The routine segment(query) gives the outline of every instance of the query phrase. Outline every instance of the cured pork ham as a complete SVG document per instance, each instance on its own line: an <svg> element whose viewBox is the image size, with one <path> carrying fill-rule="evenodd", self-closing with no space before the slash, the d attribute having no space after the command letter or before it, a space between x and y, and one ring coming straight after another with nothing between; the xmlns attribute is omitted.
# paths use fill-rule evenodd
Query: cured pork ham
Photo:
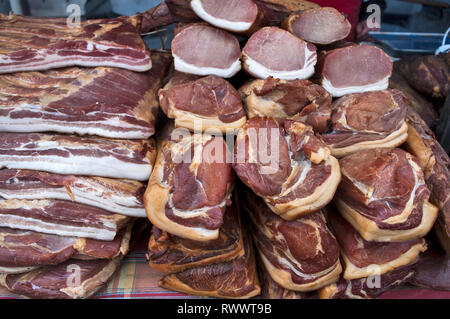
<svg viewBox="0 0 450 319"><path fill-rule="evenodd" d="M123 256L121 255L112 259L80 260L71 259L57 265L42 267L23 274L0 274L0 284L12 292L16 294L32 298L72 299L87 298L91 296L104 286L105 284L120 266ZM80 280L75 279L75 272L80 274Z"/></svg>
<svg viewBox="0 0 450 319"><path fill-rule="evenodd" d="M346 38L349 34L351 30L351 25L344 15L332 7L322 7L305 10L300 12L292 13L283 23L284 28L295 35L304 40L319 45L327 45Z"/></svg>
<svg viewBox="0 0 450 319"><path fill-rule="evenodd" d="M79 25L68 26L66 18L42 18L22 16L12 14L8 16L1 14L0 19L0 73L7 73L25 71L33 71L78 65L88 67L101 66L118 67L140 72L147 71L152 67L152 63L149 50L140 36L138 31L140 20L139 16L131 17L120 17L112 19L83 20Z"/></svg>
<svg viewBox="0 0 450 319"><path fill-rule="evenodd" d="M369 242L363 239L357 231L342 217L337 212L331 204L325 209L331 227L335 234L341 248L341 254L344 264L343 278L348 280L368 277L371 276L382 275L400 267L417 262L419 258L419 254L425 251L427 247L425 240L421 238L418 238L403 242Z"/></svg>
<svg viewBox="0 0 450 319"><path fill-rule="evenodd" d="M234 150L234 157L233 168L242 181L265 201L272 211L286 220L292 220L309 213L315 212L330 202L340 181L340 173L338 161L331 155L329 150L314 134L312 128L300 122L289 120L277 121L271 118L254 117L250 119L238 133Z"/></svg>
<svg viewBox="0 0 450 319"><path fill-rule="evenodd" d="M215 75L220 77L229 78L235 75L241 68L241 63L239 59L241 53L239 43L236 37L229 33L203 23L195 23L185 27L176 34L171 45L172 54L174 59L175 70L186 73L200 75Z"/></svg>
<svg viewBox="0 0 450 319"><path fill-rule="evenodd" d="M379 297L385 292L401 285L402 283L407 282L414 276L414 265L410 264L402 267L380 276L373 276L359 279L347 280L341 277L339 281L335 283L322 288L318 292L320 299L373 299Z"/></svg>
<svg viewBox="0 0 450 319"><path fill-rule="evenodd" d="M348 94L382 90L387 89L393 66L391 59L382 49L371 45L361 44L359 45L352 45L339 48L329 51L322 55L319 59L317 70L322 79L322 86L331 94L335 97L339 97Z"/></svg>
<svg viewBox="0 0 450 319"><path fill-rule="evenodd" d="M350 94L340 98L335 101L332 106L332 112L330 124L332 131L321 135L321 138L330 149L333 156L340 157L365 149L396 147L405 142L408 136L408 127L405 120L406 118L407 102L405 97L399 90L389 90Z"/></svg>
<svg viewBox="0 0 450 319"><path fill-rule="evenodd" d="M307 80L291 80L291 81L276 79L270 77L264 80L259 79L251 81L243 85L239 90L243 100L249 118L258 117L270 117L278 119L287 119L298 120L312 126L315 132L326 132L328 129L328 122L331 116L331 106L332 98L330 94L319 85L314 84Z"/></svg>
<svg viewBox="0 0 450 319"><path fill-rule="evenodd" d="M167 54L157 53L152 56L153 68L147 72L138 73L123 69L103 67L89 68L67 68L42 72L15 73L0 75L0 131L9 132L41 132L50 131L82 135L87 134L113 138L132 139L146 139L153 135L155 130L155 122L159 106L156 97L156 92L160 88L171 63L171 57Z"/></svg>
<svg viewBox="0 0 450 319"><path fill-rule="evenodd" d="M128 252L132 226L131 224L120 231L112 241L106 241L84 238L70 237L66 237L29 231L6 228L0 228L0 273L18 273L25 272L32 268L49 265L57 265L71 258L92 260L95 259L111 259L121 255L125 256Z"/></svg>
<svg viewBox="0 0 450 319"><path fill-rule="evenodd" d="M252 35L247 42L242 51L242 58L244 70L254 77L264 79L270 76L285 80L302 79L306 79L313 75L314 71L314 67L317 61L316 47L298 38L287 31L276 27L264 27Z"/></svg>
<svg viewBox="0 0 450 319"><path fill-rule="evenodd" d="M7 227L15 229L27 230L62 236L91 238L101 240L113 240L119 230L129 223L130 218L125 216L108 212L101 209L68 201L54 200L17 200L13 199L0 201L0 227Z"/></svg>
<svg viewBox="0 0 450 319"><path fill-rule="evenodd" d="M159 285L164 288L195 295L208 296L222 298L244 299L254 297L260 294L261 290L257 273L254 253L251 240L244 231L244 255L227 262L210 264L189 269L176 273L166 275L159 280Z"/></svg>
<svg viewBox="0 0 450 319"><path fill-rule="evenodd" d="M417 113L408 108L407 123L408 121L408 139L406 143L406 149L417 157L423 170L426 183L431 192L430 201L439 208L438 218L435 225L435 231L440 242L445 251L450 255L450 169L450 160L448 155L435 138L433 133L427 126Z"/></svg>
<svg viewBox="0 0 450 319"><path fill-rule="evenodd" d="M226 80L216 76L209 76L201 78L183 73L176 73L166 85L159 92L159 100L162 109L167 116L174 119L176 127L185 127L192 131L197 131L218 130L224 133L233 133L243 126L246 121L246 115L242 105L241 99L235 88Z"/></svg>
<svg viewBox="0 0 450 319"><path fill-rule="evenodd" d="M219 231L219 235L217 239L204 242L195 241L175 236L161 230L156 227L152 227L152 235L149 242L149 252L147 256L151 267L161 270L166 273L173 273L196 267L203 266L210 264L226 262L244 256L243 233L240 214L236 196L233 196L233 204L227 207L224 217L224 221L222 226Z"/></svg>
<svg viewBox="0 0 450 319"><path fill-rule="evenodd" d="M154 170L149 181L147 189L144 195L144 201L147 215L153 225L169 233L183 238L200 241L208 241L218 238L226 207L229 203L234 183L234 178L228 149L222 136L216 136L205 134L192 134L186 129L174 129L172 125L168 124L161 133L161 139L158 143L158 153Z"/></svg>
<svg viewBox="0 0 450 319"><path fill-rule="evenodd" d="M95 177L53 174L45 172L26 170L4 169L0 171L0 197L7 199L58 199L67 200L100 208L112 212L129 216L142 217L146 217L143 201L143 194L145 190L145 185L138 181L114 179Z"/></svg>
<svg viewBox="0 0 450 319"><path fill-rule="evenodd" d="M425 183L423 172L417 159L412 155L400 149L386 149L375 149L356 152L339 160L342 174L342 180L339 186L334 200L341 214L360 234L367 241L394 242L402 242L425 236L430 231L438 215L438 208L429 202L430 192Z"/></svg>
<svg viewBox="0 0 450 319"><path fill-rule="evenodd" d="M60 174L87 175L106 177L131 179L143 181L147 181L151 173L156 152L153 140L120 140L95 137L84 137L38 133L27 134L23 133L0 133L0 168L40 170Z"/></svg>
<svg viewBox="0 0 450 319"><path fill-rule="evenodd" d="M273 280L279 285L285 289L302 292L315 290L338 280L340 274L342 270L339 258L339 246L334 236L327 227L324 215L319 212L291 221L286 221L271 212L264 202L247 189L243 205L252 220L252 231L258 251L264 266Z"/></svg>

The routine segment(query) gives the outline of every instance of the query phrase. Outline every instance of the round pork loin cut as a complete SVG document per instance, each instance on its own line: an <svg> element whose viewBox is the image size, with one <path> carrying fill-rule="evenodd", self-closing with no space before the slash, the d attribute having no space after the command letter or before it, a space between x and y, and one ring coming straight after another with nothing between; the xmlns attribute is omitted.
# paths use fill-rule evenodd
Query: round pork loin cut
<svg viewBox="0 0 450 319"><path fill-rule="evenodd" d="M337 99L332 106L332 112L330 124L331 128L331 132L322 134L322 139L330 149L333 156L340 157L365 149L395 147L400 145L408 139L408 127L406 120L407 100L401 91L388 89L388 90L350 94Z"/></svg>
<svg viewBox="0 0 450 319"><path fill-rule="evenodd" d="M360 45L352 45L332 50L326 53L320 58L318 72L322 77L322 86L335 97L339 97L346 94L382 90L387 89L392 72L393 64L391 58L381 49L375 46L362 44Z"/></svg>
<svg viewBox="0 0 450 319"><path fill-rule="evenodd" d="M219 28L233 32L248 32L254 26L258 19L258 13L259 13L257 5L251 0L229 0L225 1L221 0L191 0L191 7L196 14L205 21Z"/></svg>
<svg viewBox="0 0 450 319"><path fill-rule="evenodd" d="M339 211L342 215L360 234L367 241L390 242L400 242L422 237L428 233L436 220L438 213L438 208L429 202L430 192L424 180L424 175L419 163L415 157L401 149L378 148L360 151L346 156L339 161L342 175L342 180L338 188L334 200Z"/></svg>
<svg viewBox="0 0 450 319"><path fill-rule="evenodd" d="M315 8L292 14L284 21L283 25L285 29L304 40L319 45L326 45L346 38L349 34L351 30L351 25L344 15L335 9L330 7L324 7L320 8Z"/></svg>
<svg viewBox="0 0 450 319"><path fill-rule="evenodd" d="M203 23L196 23L187 26L177 33L172 42L171 47L175 68L177 71L199 75L215 75L226 78L234 76L241 68L240 55L241 53L239 43L236 37L229 33Z"/></svg>
<svg viewBox="0 0 450 319"><path fill-rule="evenodd" d="M286 80L301 79L306 79L313 75L314 71L314 67L317 61L316 47L302 40L285 30L275 27L265 27L253 34L249 39L242 51L243 57L243 67L246 72L255 77L264 79L270 76L277 78Z"/></svg>
<svg viewBox="0 0 450 319"><path fill-rule="evenodd" d="M286 120L277 121L271 118L254 117L248 121L238 133L234 150L234 157L233 168L242 181L266 202L272 211L286 220L293 220L300 216L314 212L328 204L332 199L340 180L340 172L338 161L331 155L329 150L314 134L312 128L298 121Z"/></svg>
<svg viewBox="0 0 450 319"><path fill-rule="evenodd" d="M239 89L239 91L244 102L249 118L256 117L272 117L278 119L287 119L298 120L311 126L315 132L326 132L328 129L328 122L331 116L331 108L332 96L321 86L313 83L308 80L281 80L270 77L266 79L257 79L247 83Z"/></svg>
<svg viewBox="0 0 450 319"><path fill-rule="evenodd" d="M240 96L236 89L225 79L212 75L200 78L196 76L183 73L177 72L164 87L159 92L159 99L161 108L168 117L175 119L175 127L183 127L195 132L212 130L232 134L245 124L247 119Z"/></svg>
<svg viewBox="0 0 450 319"><path fill-rule="evenodd" d="M341 256L345 266L345 270L343 274L344 279L350 280L372 276L383 275L393 270L409 264L414 263L419 259L419 254L423 252L427 249L427 245L424 239L418 238L402 242L369 242L363 239L360 235L336 210L333 205L329 205L323 210L327 213L328 220L341 249Z"/></svg>

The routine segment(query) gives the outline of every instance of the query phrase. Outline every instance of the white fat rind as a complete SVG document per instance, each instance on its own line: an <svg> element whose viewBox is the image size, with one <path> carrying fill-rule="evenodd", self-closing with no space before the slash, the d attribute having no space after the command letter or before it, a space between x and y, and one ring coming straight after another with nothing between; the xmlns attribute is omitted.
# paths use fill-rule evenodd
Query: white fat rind
<svg viewBox="0 0 450 319"><path fill-rule="evenodd" d="M243 32L247 31L251 28L252 24L251 22L235 22L223 19L217 18L211 15L205 11L202 5L201 0L191 0L191 7L196 14L202 19L207 22L217 27L234 32Z"/></svg>
<svg viewBox="0 0 450 319"><path fill-rule="evenodd" d="M278 71L269 69L264 66L247 55L245 55L245 63L248 70L255 76L262 79L265 79L271 76L278 79L287 80L302 79L306 79L310 77L314 74L315 70L314 66L317 62L316 52L309 50L305 45L305 64L302 68L298 70L284 71ZM315 56L312 61L308 61L312 55L316 55Z"/></svg>
<svg viewBox="0 0 450 319"><path fill-rule="evenodd" d="M136 201L136 197L132 196L119 196L115 194L110 194L106 195L102 190L94 188L90 188L86 190L77 188L70 186L71 192L74 198L74 202L80 203L103 209L115 213L128 216L139 217L146 217L145 209ZM72 198L64 187L59 188L43 189L24 189L19 192L7 190L0 190L0 196L6 199L24 199L28 200L41 199L55 199L72 201Z"/></svg>
<svg viewBox="0 0 450 319"><path fill-rule="evenodd" d="M188 63L184 61L179 57L176 54L172 53L174 61L175 70L186 73L205 76L210 75L214 75L225 78L229 78L235 75L241 68L241 61L238 59L231 64L228 68L201 67Z"/></svg>
<svg viewBox="0 0 450 319"><path fill-rule="evenodd" d="M322 81L322 86L334 97L340 97L348 94L355 93L360 93L364 92L384 90L388 88L389 82L389 77L391 76L386 76L385 78L377 82L361 86L357 86L340 88L335 88L329 80L324 77Z"/></svg>
<svg viewBox="0 0 450 319"><path fill-rule="evenodd" d="M139 164L121 161L116 158L111 156L94 159L87 156L66 157L54 156L41 156L37 159L33 157L13 156L0 156L0 167L5 167L11 169L26 169L50 172L60 174L84 175L131 179L134 180L145 181L149 178L152 168L151 164ZM44 145L42 149L46 149Z"/></svg>
<svg viewBox="0 0 450 319"><path fill-rule="evenodd" d="M49 223L42 221L42 220L19 216L3 214L0 217L0 227L7 227L15 229L29 230L37 232L57 235L62 236L77 237L90 238L109 241L113 240L116 235L116 225L112 222L108 221L104 221L104 223L107 228L101 228L85 226L73 226L61 224Z"/></svg>

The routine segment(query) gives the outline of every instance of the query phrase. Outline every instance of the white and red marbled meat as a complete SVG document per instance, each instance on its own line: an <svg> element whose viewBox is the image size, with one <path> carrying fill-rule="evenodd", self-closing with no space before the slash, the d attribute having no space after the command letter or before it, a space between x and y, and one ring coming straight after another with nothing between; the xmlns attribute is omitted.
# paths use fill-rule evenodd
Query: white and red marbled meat
<svg viewBox="0 0 450 319"><path fill-rule="evenodd" d="M337 41L345 39L349 34L351 30L351 24L344 15L334 8L330 7L320 7L293 13L283 22L283 27L300 38L311 43L319 45L327 45Z"/></svg>
<svg viewBox="0 0 450 319"><path fill-rule="evenodd" d="M292 221L287 221L272 213L262 200L253 194L250 190L246 190L243 205L252 220L252 231L259 254L265 267L273 280L286 289L297 291L312 291L337 281L342 270L339 258L339 246L334 236L327 227L324 215L320 211Z"/></svg>
<svg viewBox="0 0 450 319"><path fill-rule="evenodd" d="M318 292L320 299L370 299L377 298L385 292L399 286L403 283L409 282L414 275L414 264L410 264L399 268L380 276L371 276L366 278L347 280L342 277L335 283L320 289Z"/></svg>
<svg viewBox="0 0 450 319"><path fill-rule="evenodd" d="M153 140L121 140L96 137L85 137L38 133L0 133L0 168L40 170L60 174L87 175L106 177L131 179L144 181L148 180L151 173L156 152Z"/></svg>
<svg viewBox="0 0 450 319"><path fill-rule="evenodd" d="M349 280L385 274L393 270L409 264L417 262L420 253L424 252L427 248L425 240L421 238L416 238L408 241L400 242L384 242L366 241L360 235L336 210L332 205L328 205L325 210L328 218L329 224L336 237L341 249L341 255L344 265L343 278Z"/></svg>
<svg viewBox="0 0 450 319"><path fill-rule="evenodd" d="M138 29L140 18L136 17L120 17L113 19L83 20L79 25L67 26L67 18L43 18L23 16L11 14L7 16L2 14L0 18L0 73L7 73L25 71L47 70L54 68L72 66L86 66L90 67L99 66L119 67L135 71L148 71L152 66L149 50L140 36Z"/></svg>
<svg viewBox="0 0 450 319"><path fill-rule="evenodd" d="M6 227L64 236L89 238L101 240L113 240L119 230L130 221L130 217L116 214L94 207L62 200L20 200L13 199L0 201L0 227Z"/></svg>
<svg viewBox="0 0 450 319"><path fill-rule="evenodd" d="M278 119L287 119L298 120L312 126L315 132L326 132L331 115L331 106L332 98L330 94L322 87L307 80L281 80L270 77L264 80L259 79L251 81L243 85L239 90L245 105L249 118L256 117L272 117Z"/></svg>
<svg viewBox="0 0 450 319"><path fill-rule="evenodd" d="M424 236L430 231L438 215L438 208L429 202L430 192L425 183L423 172L417 159L412 155L400 149L380 148L361 151L343 157L339 162L342 174L342 180L339 186L334 200L340 213L360 234L366 241L399 242L410 240Z"/></svg>
<svg viewBox="0 0 450 319"><path fill-rule="evenodd" d="M71 258L84 259L111 259L121 255L126 255L129 249L129 244L131 233L131 224L119 232L112 241L105 241L86 238L66 237L49 234L39 233L31 231L14 229L4 227L0 227L0 269L2 273L15 273L26 272L28 268L34 268L47 265L57 265Z"/></svg>
<svg viewBox="0 0 450 319"><path fill-rule="evenodd" d="M233 77L241 68L240 56L241 52L238 40L235 36L223 30L208 25L204 23L195 23L185 27L175 35L171 45L172 54L174 59L175 70L186 73L200 75L215 75L226 78Z"/></svg>
<svg viewBox="0 0 450 319"><path fill-rule="evenodd" d="M89 68L67 68L42 72L29 72L6 74L0 75L0 131L9 132L43 132L50 131L82 135L87 134L113 138L134 139L143 139L148 138L154 134L158 105L155 92L160 88L171 63L171 57L167 54L157 53L152 56L153 67L150 71L139 73L124 69L103 67Z"/></svg>
<svg viewBox="0 0 450 319"><path fill-rule="evenodd" d="M84 176L64 175L31 170L4 169L0 171L0 197L7 199L55 199L70 200L77 203L81 203L100 208L112 212L129 216L142 217L146 217L143 201L143 194L145 191L145 185L141 182L131 180Z"/></svg>
<svg viewBox="0 0 450 319"><path fill-rule="evenodd" d="M252 35L247 42L242 51L243 59L243 66L244 70L254 77L264 79L270 76L277 78L286 80L301 79L306 79L313 75L315 70L314 67L317 61L316 46L306 42L285 30L275 27L264 27Z"/></svg>
<svg viewBox="0 0 450 319"><path fill-rule="evenodd" d="M330 124L331 131L321 135L322 139L331 150L331 154L337 157L341 157L357 151L381 147L396 147L405 142L408 136L408 127L406 123L406 111L408 107L405 96L399 90L387 90L361 93L355 93L346 95L336 100L332 106L332 112Z"/></svg>
<svg viewBox="0 0 450 319"><path fill-rule="evenodd" d="M312 128L298 121L287 120L277 121L272 118L255 117L250 119L238 133L234 150L234 158L233 167L240 179L266 202L273 211L284 219L291 220L303 215L317 211L331 201L340 180L340 171L338 161L331 155L329 150L314 134Z"/></svg>
<svg viewBox="0 0 450 319"><path fill-rule="evenodd" d="M387 89L392 72L393 64L390 57L381 49L371 45L362 44L358 45L352 45L339 48L327 52L320 57L317 69L318 73L321 75L323 87L331 94L336 97L339 97L347 94L381 90Z"/></svg>
<svg viewBox="0 0 450 319"><path fill-rule="evenodd" d="M88 298L104 286L109 279L121 265L123 257L124 256L120 255L112 259L80 260L70 259L58 265L42 267L23 274L0 274L0 284L12 292L16 294L31 298L44 299L71 299ZM79 280L75 277L78 272L80 275Z"/></svg>
<svg viewBox="0 0 450 319"><path fill-rule="evenodd" d="M168 117L175 119L175 127L185 127L192 131L219 130L224 133L231 134L238 130L246 121L246 116L239 93L236 90L227 80L213 75L201 78L193 75L177 72L164 87L159 92L159 99L161 108Z"/></svg>
<svg viewBox="0 0 450 319"><path fill-rule="evenodd" d="M171 234L184 238L200 241L206 241L216 239L219 235L219 230L223 223L223 215L230 202L231 193L234 185L234 177L230 160L231 155L222 136L216 136L205 134L192 134L186 129L174 129L168 124L158 143L158 153L154 170L149 181L147 189L144 195L144 202L148 218L157 227Z"/></svg>

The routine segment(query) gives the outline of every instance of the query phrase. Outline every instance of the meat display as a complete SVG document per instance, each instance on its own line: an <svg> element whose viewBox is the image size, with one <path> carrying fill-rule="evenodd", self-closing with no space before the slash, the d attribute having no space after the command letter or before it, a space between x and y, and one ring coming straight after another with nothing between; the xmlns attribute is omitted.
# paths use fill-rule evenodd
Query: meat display
<svg viewBox="0 0 450 319"><path fill-rule="evenodd" d="M113 259L77 260L71 259L63 263L53 266L42 267L23 274L0 274L0 284L16 294L33 298L45 298L68 299L88 298L104 286L104 285L120 266L123 257L121 255ZM75 274L81 275L80 280L76 279Z"/></svg>
<svg viewBox="0 0 450 319"><path fill-rule="evenodd" d="M291 221L286 221L271 212L264 202L251 192L247 190L243 204L244 208L251 218L252 222L252 231L259 254L264 265L273 280L283 288L296 291L312 291L337 281L342 269L339 260L339 247L337 241L327 227L324 215L319 212Z"/></svg>
<svg viewBox="0 0 450 319"><path fill-rule="evenodd" d="M359 234L344 218L343 219L330 204L326 209L327 216L333 231L341 248L341 256L344 263L344 267L343 278L348 280L368 277L378 275L382 275L400 267L417 262L420 253L425 251L428 248L424 239L418 238L403 242L369 242L363 239Z"/></svg>
<svg viewBox="0 0 450 319"><path fill-rule="evenodd" d="M275 27L265 27L254 33L248 40L242 51L242 58L244 70L254 77L264 79L270 76L285 80L302 79L306 79L313 75L315 70L314 67L317 61L316 47L313 45L304 41L285 30Z"/></svg>
<svg viewBox="0 0 450 319"><path fill-rule="evenodd" d="M140 36L138 29L140 21L139 17L120 17L112 19L103 19L82 21L79 25L68 26L66 18L42 18L16 15L12 14L8 16L1 14L0 19L0 73L45 70L76 65L89 67L100 66L118 67L140 72L147 71L152 68L152 63L149 50Z"/></svg>
<svg viewBox="0 0 450 319"><path fill-rule="evenodd" d="M101 209L68 201L54 200L17 200L13 199L0 201L0 227L6 227L71 237L83 237L101 240L113 240L119 230L129 222L131 218L121 215L111 213Z"/></svg>
<svg viewBox="0 0 450 319"><path fill-rule="evenodd" d="M100 208L112 212L129 216L142 217L146 217L143 201L143 195L145 191L145 185L141 182L130 180L111 179L105 178L54 174L40 171L24 170L4 169L0 171L0 197L7 199L56 199L67 200Z"/></svg>
<svg viewBox="0 0 450 319"><path fill-rule="evenodd" d="M346 38L349 34L351 30L351 25L344 15L337 10L331 7L322 7L320 8L315 8L291 14L283 23L285 29L302 39L317 45L327 45Z"/></svg>
<svg viewBox="0 0 450 319"><path fill-rule="evenodd" d="M104 241L85 238L67 237L8 228L0 228L0 272L5 273L14 273L27 272L21 269L34 268L47 265L57 265L71 258L84 259L111 259L128 253L132 225L131 224L120 231L112 241Z"/></svg>
<svg viewBox="0 0 450 319"><path fill-rule="evenodd" d="M241 54L239 43L236 37L225 31L213 27L203 23L195 23L185 27L176 34L172 42L171 47L175 68L178 71L191 74L202 75L214 75L226 78L233 77L241 68L240 56Z"/></svg>
<svg viewBox="0 0 450 319"><path fill-rule="evenodd" d="M161 87L162 81L171 63L171 57L167 54L157 53L152 56L153 68L148 72L138 73L123 69L102 67L92 68L68 68L43 72L16 73L0 75L0 131L13 132L38 132L53 131L61 133L91 134L113 138L136 139L145 139L154 134L158 103L156 99L156 92Z"/></svg>
<svg viewBox="0 0 450 319"><path fill-rule="evenodd" d="M165 276L159 281L159 285L164 288L191 294L223 298L250 298L259 295L261 290L257 274L254 252L251 241L244 231L244 245L245 255L227 262L211 264L188 269L177 273L170 274Z"/></svg>
<svg viewBox="0 0 450 319"><path fill-rule="evenodd" d="M319 60L317 71L321 75L323 87L336 98L347 94L381 90L387 89L393 66L391 59L383 50L375 46L361 44L347 46L335 49L325 53Z"/></svg>
<svg viewBox="0 0 450 319"><path fill-rule="evenodd" d="M216 136L205 134L192 134L185 129L174 129L168 125L158 144L158 153L154 170L149 181L147 189L144 195L144 201L147 215L153 225L169 233L183 238L200 241L206 241L218 238L226 207L229 203L234 183L234 178L228 149L222 136Z"/></svg>
<svg viewBox="0 0 450 319"><path fill-rule="evenodd" d="M318 293L320 299L370 299L379 297L383 293L400 285L404 282L408 282L414 275L414 265L410 264L402 267L380 276L373 276L359 279L347 280L341 277L339 281L320 289Z"/></svg>
<svg viewBox="0 0 450 319"><path fill-rule="evenodd" d="M332 98L330 94L322 87L307 80L291 80L291 81L276 79L270 77L264 80L256 79L245 84L239 90L245 105L249 118L258 117L270 117L278 119L287 119L298 120L312 126L315 132L326 132L328 129L328 122L331 116L331 106Z"/></svg>
<svg viewBox="0 0 450 319"><path fill-rule="evenodd" d="M254 117L247 121L242 130L238 133L235 146L233 168L242 181L265 201L272 211L287 220L292 220L309 213L315 212L330 202L340 181L340 171L338 161L331 155L329 150L314 134L312 128L298 121L287 120L277 121L271 118Z"/></svg>
<svg viewBox="0 0 450 319"><path fill-rule="evenodd" d="M248 32L252 29L256 28L261 17L257 6L253 0L231 0L225 2L221 0L192 0L191 3L192 10L203 20L217 27L228 31L241 33Z"/></svg>
<svg viewBox="0 0 450 319"><path fill-rule="evenodd" d="M159 100L162 109L167 116L174 119L176 127L185 127L192 131L197 131L218 130L224 133L233 133L245 124L247 118L243 108L241 99L239 94L233 86L226 80L213 75L201 78L183 73L176 73L164 87L159 92Z"/></svg>
<svg viewBox="0 0 450 319"><path fill-rule="evenodd" d="M427 126L417 113L408 108L407 123L408 121L408 139L406 143L406 149L417 157L424 172L426 183L431 192L430 201L439 208L439 214L435 226L435 231L442 246L449 255L450 253L450 160L448 155L435 138L433 133Z"/></svg>
<svg viewBox="0 0 450 319"><path fill-rule="evenodd" d="M399 90L388 90L348 94L336 100L332 106L332 112L330 124L332 131L321 135L322 139L330 149L333 156L340 157L362 150L377 148L397 147L407 140L408 134L408 127L405 120L406 117L407 103L405 96Z"/></svg>
<svg viewBox="0 0 450 319"><path fill-rule="evenodd" d="M404 59L399 62L399 70L412 87L418 91L423 93L428 96L440 99L446 98L450 89L450 69L443 59L434 55L427 55L425 56L416 56Z"/></svg>
<svg viewBox="0 0 450 319"><path fill-rule="evenodd" d="M340 213L360 234L367 241L392 242L399 242L411 240L426 235L432 227L437 217L438 208L429 202L430 192L425 183L423 172L417 159L412 155L400 149L388 149L363 150L349 155L339 160L342 174L342 180L338 188L334 200Z"/></svg>
<svg viewBox="0 0 450 319"><path fill-rule="evenodd" d="M217 239L204 242L195 241L175 236L161 230L156 227L152 227L152 235L149 242L149 249L148 258L150 266L168 273L180 272L184 270L212 264L227 262L240 257L244 256L243 232L240 218L239 206L234 199L232 205L228 206L223 218L223 224L219 231L219 235Z"/></svg>
<svg viewBox="0 0 450 319"><path fill-rule="evenodd" d="M89 175L105 177L131 179L143 181L147 180L151 173L156 151L153 140L120 140L95 137L84 137L38 133L27 134L23 133L0 133L0 168L40 170L60 174Z"/></svg>

